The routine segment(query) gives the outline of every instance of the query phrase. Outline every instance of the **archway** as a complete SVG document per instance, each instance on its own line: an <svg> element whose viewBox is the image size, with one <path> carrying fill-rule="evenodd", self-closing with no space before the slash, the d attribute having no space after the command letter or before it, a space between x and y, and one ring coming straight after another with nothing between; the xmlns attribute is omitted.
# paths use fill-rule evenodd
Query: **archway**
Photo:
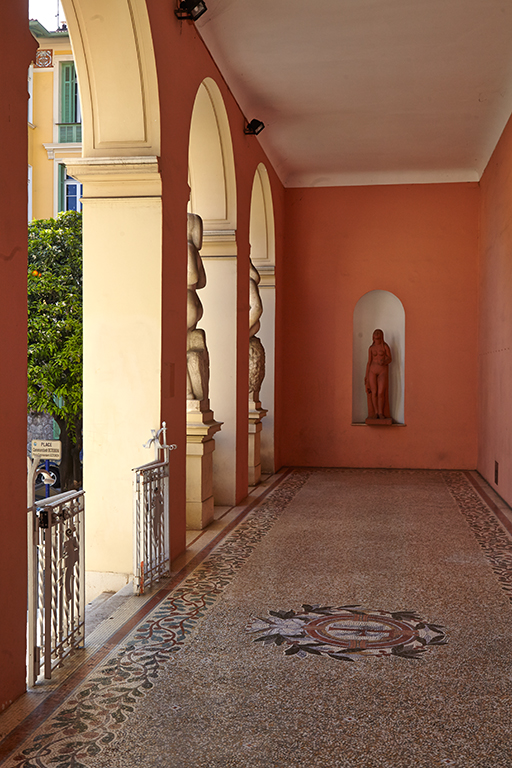
<svg viewBox="0 0 512 768"><path fill-rule="evenodd" d="M160 150L160 122L157 77L150 25L145 0L86 0L63 0L78 76L83 118L83 157L66 162L69 173L83 184L84 242L84 485L87 493L86 554L87 583L90 598L103 590L116 590L126 584L133 572L132 469L152 458L142 446L160 425L161 393L162 224L161 185L157 161Z"/></svg>
<svg viewBox="0 0 512 768"><path fill-rule="evenodd" d="M237 257L236 242L236 187L233 152L228 118L220 90L212 78L206 78L199 87L192 112L189 146L189 181L191 189L189 211L199 215L203 220L204 231L201 255L206 273L207 285L199 294L204 310L200 326L205 330L210 360L210 403L216 420L223 422L222 430L215 436L215 451L213 457L213 492L216 505L230 505L236 502L236 378Z"/></svg>
<svg viewBox="0 0 512 768"><path fill-rule="evenodd" d="M263 313L260 319L261 326L259 336L265 349L266 372L260 394L262 405L267 411L263 424L260 447L261 469L264 474L274 473L274 389L275 367L274 363L275 351L275 236L274 213L271 188L267 170L261 162L255 171L251 197L250 220L250 237L251 258L260 275L259 289L263 306Z"/></svg>
<svg viewBox="0 0 512 768"><path fill-rule="evenodd" d="M372 342L373 331L378 327L384 331L385 340L390 346L393 361L389 373L389 392L391 416L396 423L404 424L405 358L405 312L401 301L393 294L384 290L373 290L363 295L356 304L353 317L353 376L352 399L352 423L363 423L367 415L367 400L364 385L364 380L369 348Z"/></svg>

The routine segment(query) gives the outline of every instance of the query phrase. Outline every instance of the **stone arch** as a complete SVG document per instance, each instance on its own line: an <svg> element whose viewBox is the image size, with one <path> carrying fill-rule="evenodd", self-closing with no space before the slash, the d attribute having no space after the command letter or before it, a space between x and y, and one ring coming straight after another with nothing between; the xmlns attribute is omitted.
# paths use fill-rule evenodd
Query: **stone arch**
<svg viewBox="0 0 512 768"><path fill-rule="evenodd" d="M267 169L261 162L255 170L251 196L249 235L252 261L260 273L261 280L259 288L263 306L263 313L260 320L261 327L258 333L265 349L266 365L266 372L260 394L262 407L268 410L263 422L260 447L261 469L264 474L273 473L275 468L274 455L274 438L275 348L275 236L274 211L271 187Z"/></svg>
<svg viewBox="0 0 512 768"><path fill-rule="evenodd" d="M364 385L364 381L368 352L374 329L381 328L384 332L385 340L389 344L393 360L389 373L390 411L395 422L404 424L405 358L405 311L402 303L398 297L386 290L372 290L362 296L355 306L353 316L353 377L352 400L352 423L363 423L367 415L367 401Z"/></svg>
<svg viewBox="0 0 512 768"><path fill-rule="evenodd" d="M189 140L189 182L191 190L189 211L203 218L204 233L201 254L207 278L206 286L200 292L204 313L199 325L205 331L210 363L210 403L216 420L222 422L222 430L215 435L215 450L213 456L213 493L215 504L227 505L236 504L237 419L237 278L236 217L236 185L234 159L230 129L226 110L219 86L210 78L206 78L199 86L192 111Z"/></svg>
<svg viewBox="0 0 512 768"><path fill-rule="evenodd" d="M273 269L275 264L275 234L274 213L271 186L267 170L264 164L260 163L257 168L254 177L251 197L250 220L250 233L251 257L258 269L269 267Z"/></svg>
<svg viewBox="0 0 512 768"><path fill-rule="evenodd" d="M230 128L225 105L219 88L213 79L207 77L199 87L194 104L191 122L189 148L189 180L191 191L190 210L203 218L205 233L224 231L234 232L236 228L236 188L234 159Z"/></svg>
<svg viewBox="0 0 512 768"><path fill-rule="evenodd" d="M160 152L160 122L157 75L150 25L145 0L86 0L62 0L69 29L78 76L84 128L83 137L83 157L159 156Z"/></svg>

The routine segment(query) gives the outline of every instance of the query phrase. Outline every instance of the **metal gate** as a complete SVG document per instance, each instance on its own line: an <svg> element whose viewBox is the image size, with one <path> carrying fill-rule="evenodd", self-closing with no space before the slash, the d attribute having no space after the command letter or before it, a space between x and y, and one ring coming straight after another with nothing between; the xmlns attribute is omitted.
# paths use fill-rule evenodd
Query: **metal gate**
<svg viewBox="0 0 512 768"><path fill-rule="evenodd" d="M146 445L154 444L156 460L134 469L134 582L134 591L138 596L170 572L169 529L169 452L177 447L166 443L166 427L165 422L162 427ZM163 460L158 459L163 452ZM163 443L159 442L162 435Z"/></svg>
<svg viewBox="0 0 512 768"><path fill-rule="evenodd" d="M32 687L44 668L44 677L50 680L53 668L61 665L65 658L74 650L84 646L85 634L84 517L84 491L73 491L60 494L35 504L28 509L28 555L29 577L28 604L28 683Z"/></svg>

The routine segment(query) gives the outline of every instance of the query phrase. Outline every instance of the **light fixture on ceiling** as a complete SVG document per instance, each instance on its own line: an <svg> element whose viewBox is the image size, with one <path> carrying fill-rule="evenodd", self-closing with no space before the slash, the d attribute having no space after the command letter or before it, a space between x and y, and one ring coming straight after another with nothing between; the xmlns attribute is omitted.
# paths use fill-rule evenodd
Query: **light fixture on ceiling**
<svg viewBox="0 0 512 768"><path fill-rule="evenodd" d="M264 123L258 119L254 119L249 122L244 129L244 133L248 135L258 135L265 127Z"/></svg>
<svg viewBox="0 0 512 768"><path fill-rule="evenodd" d="M178 19L188 19L196 21L208 10L204 0L180 0L179 7L174 11Z"/></svg>

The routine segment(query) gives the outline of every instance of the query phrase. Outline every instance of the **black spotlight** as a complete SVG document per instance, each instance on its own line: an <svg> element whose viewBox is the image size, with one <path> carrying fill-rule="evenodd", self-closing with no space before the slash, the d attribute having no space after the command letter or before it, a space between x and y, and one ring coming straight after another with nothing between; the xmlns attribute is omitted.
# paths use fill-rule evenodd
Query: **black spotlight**
<svg viewBox="0 0 512 768"><path fill-rule="evenodd" d="M257 135L266 127L262 121L256 119L252 119L247 125L244 130L244 133L248 135Z"/></svg>
<svg viewBox="0 0 512 768"><path fill-rule="evenodd" d="M189 19L196 21L208 10L204 0L181 0L178 9L175 10L175 15L180 19Z"/></svg>

